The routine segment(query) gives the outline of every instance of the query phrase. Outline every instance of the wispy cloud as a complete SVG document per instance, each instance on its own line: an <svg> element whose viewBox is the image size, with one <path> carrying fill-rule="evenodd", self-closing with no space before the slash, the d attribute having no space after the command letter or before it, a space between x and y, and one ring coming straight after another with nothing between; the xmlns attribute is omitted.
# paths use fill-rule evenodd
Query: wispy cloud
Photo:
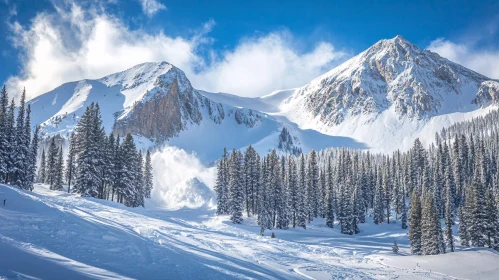
<svg viewBox="0 0 499 280"><path fill-rule="evenodd" d="M243 39L232 49L219 53L211 48L213 39L209 37L209 31L216 25L212 19L202 26L190 37L172 37L163 32L149 33L143 30L132 30L120 19L106 13L101 9L84 9L74 2L68 6L57 7L54 14L40 13L25 27L16 22L10 23L11 39L22 54L22 73L7 80L12 92L18 92L25 86L31 98L44 93L66 82L89 78L99 78L108 74L124 70L140 63L151 61L168 61L183 70L196 88L212 91L227 92L247 96L259 96L278 89L300 86L327 70L344 55L329 42L317 42L311 50L303 52L293 47L297 44L296 39L286 30Z"/></svg>
<svg viewBox="0 0 499 280"><path fill-rule="evenodd" d="M166 6L159 2L155 0L140 0L143 12L149 17L151 17L158 12L162 10L166 10Z"/></svg>
<svg viewBox="0 0 499 280"><path fill-rule="evenodd" d="M491 19L489 19L485 22L481 22L479 26L473 26L469 29L463 32L459 37L452 40L445 38L439 38L431 42L428 48L446 58L491 78L499 79L499 47L493 42L497 35L499 23L499 14Z"/></svg>

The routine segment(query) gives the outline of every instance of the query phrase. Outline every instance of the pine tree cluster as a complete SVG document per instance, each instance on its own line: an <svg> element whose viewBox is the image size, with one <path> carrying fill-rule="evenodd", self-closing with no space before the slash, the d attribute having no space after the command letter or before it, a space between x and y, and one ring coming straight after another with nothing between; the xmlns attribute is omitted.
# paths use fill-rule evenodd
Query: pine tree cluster
<svg viewBox="0 0 499 280"><path fill-rule="evenodd" d="M488 115L468 122L456 124L436 135L436 140L426 149L418 138L408 152L397 151L390 155L386 155L347 149L329 149L318 152L313 150L308 154L281 156L274 150L262 158L250 145L244 154L234 149L230 155L225 150L218 166L216 190L218 202L217 214L230 214L233 223L240 223L244 214L248 216L256 215L262 229L297 227L306 228L307 224L317 217L325 218L327 227L338 226L343 234L357 234L360 230L359 225L365 222L367 216L372 217L374 224L389 223L397 220L403 229L409 228L409 239L412 253L429 255L455 251L453 225L458 221L461 245L499 249L499 216L498 212L499 192L499 113L495 111Z"/></svg>
<svg viewBox="0 0 499 280"><path fill-rule="evenodd" d="M113 134L106 136L102 122L99 105L91 103L86 109L76 127L76 131L70 136L66 164L64 163L62 146L57 144L56 136L51 138L47 153L43 149L40 166L37 178L38 182L49 184L52 190L62 190L64 181L68 186L68 192L78 193L84 196L116 201L130 207L144 206L144 198L150 198L153 182L151 156L148 150L144 161L142 153L137 150L132 135L128 133L121 143L120 137Z"/></svg>
<svg viewBox="0 0 499 280"><path fill-rule="evenodd" d="M34 135L32 136L32 130L30 118L31 109L29 104L25 104L26 92L24 89L21 96L20 105L17 109L17 116L15 119L15 104L13 98L9 105L9 97L5 86L1 89L0 98L0 182L17 186L26 190L33 190L33 184L35 179L36 167L36 161L38 146L38 127L36 127Z"/></svg>

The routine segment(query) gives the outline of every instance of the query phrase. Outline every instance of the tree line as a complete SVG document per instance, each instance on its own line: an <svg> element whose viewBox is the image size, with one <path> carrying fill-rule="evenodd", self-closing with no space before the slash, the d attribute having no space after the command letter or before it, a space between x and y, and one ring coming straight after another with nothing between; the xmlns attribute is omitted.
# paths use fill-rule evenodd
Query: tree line
<svg viewBox="0 0 499 280"><path fill-rule="evenodd" d="M20 105L17 109L17 117L15 117L16 108L14 98L9 102L9 97L5 86L1 89L0 98L0 182L7 184L15 185L26 190L32 190L36 171L36 159L38 147L38 128L37 126L33 136L30 117L31 109L30 105L25 103L26 91L23 90L20 101Z"/></svg>
<svg viewBox="0 0 499 280"><path fill-rule="evenodd" d="M388 155L348 149L329 149L318 152L313 150L307 155L280 155L274 150L262 157L250 146L243 152L234 149L230 154L225 149L219 162L215 190L217 197L217 214L229 214L233 223L241 223L244 215L249 216L256 215L262 230L276 228L305 227L315 218L324 218L328 227L338 226L343 234L357 234L368 216L372 218L375 224L398 222L405 229L409 228L408 234L412 253L429 255L455 251L453 225L459 221L458 232L462 246L486 247L499 249L499 223L498 219L499 185L498 159L499 153L499 114L495 111L484 117L452 126L437 134L435 142L425 148L419 139L415 140L412 148L406 152L397 151Z"/></svg>
<svg viewBox="0 0 499 280"><path fill-rule="evenodd" d="M68 187L68 192L78 193L84 196L116 201L130 207L144 206L144 198L150 198L153 181L151 157L149 150L145 154L145 161L141 152L137 149L132 136L128 134L124 137L123 141L112 133L106 136L102 122L99 105L92 103L86 110L78 122L75 131L69 138L69 150L64 164L62 146L56 145L56 137L51 138L47 153L43 149L41 157L40 167L36 178L37 182L49 184L51 190L62 190L65 182Z"/></svg>

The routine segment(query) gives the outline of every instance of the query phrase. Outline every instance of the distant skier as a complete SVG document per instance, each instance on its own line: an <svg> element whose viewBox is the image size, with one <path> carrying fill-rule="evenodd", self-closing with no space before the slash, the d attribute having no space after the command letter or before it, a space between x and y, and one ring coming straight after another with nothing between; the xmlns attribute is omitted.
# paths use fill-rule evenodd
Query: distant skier
<svg viewBox="0 0 499 280"><path fill-rule="evenodd" d="M6 204L6 199L4 199L3 204L4 207Z"/></svg>

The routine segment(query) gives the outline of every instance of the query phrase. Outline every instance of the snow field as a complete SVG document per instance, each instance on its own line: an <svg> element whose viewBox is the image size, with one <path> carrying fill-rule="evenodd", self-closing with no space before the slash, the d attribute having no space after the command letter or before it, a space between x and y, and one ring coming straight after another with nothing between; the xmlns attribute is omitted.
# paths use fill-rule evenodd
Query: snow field
<svg viewBox="0 0 499 280"><path fill-rule="evenodd" d="M246 218L242 225L233 225L226 216L214 216L213 211L206 208L194 209L183 208L175 211L167 211L147 201L145 209L141 208L132 209L113 202L81 197L63 192L50 191L47 186L37 184L34 192L27 192L5 185L0 186L0 200L7 199L6 207L0 206L0 258L5 261L0 262L0 276L9 279L28 279L32 277L44 279L109 279L113 278L158 279L394 279L495 279L499 266L499 255L486 249L462 251L458 246L457 252L438 256L416 256L408 255L407 231L401 229L399 223L376 225L368 218L368 223L360 225L361 233L353 236L339 234L339 229L328 229L321 218L308 225L307 230L301 229L275 230L276 238L270 239L271 231L266 231L264 236L259 235L259 227L253 218ZM398 255L391 253L391 247L396 239L401 249Z"/></svg>

